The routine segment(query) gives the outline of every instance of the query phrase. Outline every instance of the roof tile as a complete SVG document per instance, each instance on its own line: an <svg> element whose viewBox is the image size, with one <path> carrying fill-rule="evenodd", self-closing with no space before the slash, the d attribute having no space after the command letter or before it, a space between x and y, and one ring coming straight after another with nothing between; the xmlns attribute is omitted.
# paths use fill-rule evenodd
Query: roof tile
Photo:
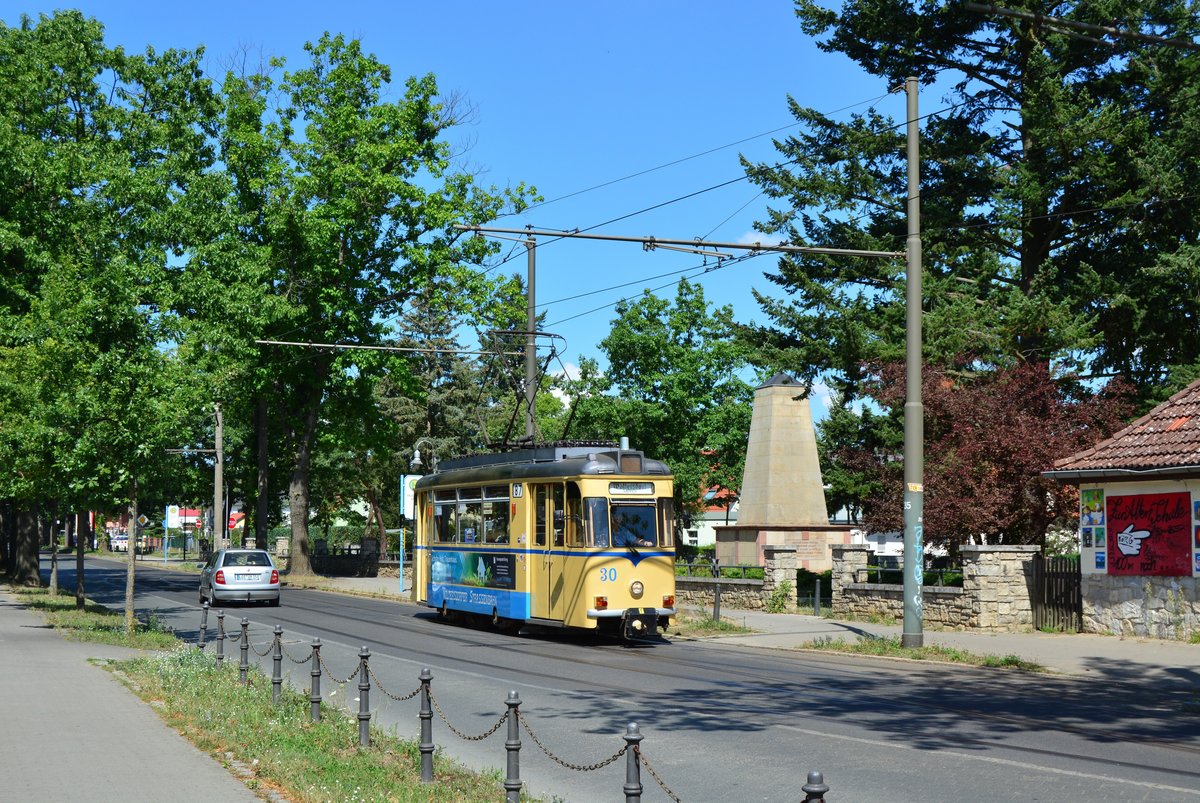
<svg viewBox="0 0 1200 803"><path fill-rule="evenodd" d="M1055 462L1055 470L1071 471L1115 469L1135 470L1192 466L1200 466L1200 380L1197 380L1149 412L1109 438L1087 449Z"/></svg>

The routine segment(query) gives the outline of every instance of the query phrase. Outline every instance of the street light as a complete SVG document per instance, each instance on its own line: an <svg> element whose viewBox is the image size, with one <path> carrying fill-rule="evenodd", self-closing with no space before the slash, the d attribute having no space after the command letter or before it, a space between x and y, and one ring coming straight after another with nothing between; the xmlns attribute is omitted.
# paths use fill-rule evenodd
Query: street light
<svg viewBox="0 0 1200 803"><path fill-rule="evenodd" d="M428 446L430 453L430 465L431 473L437 473L437 466L436 445L430 438L422 437L415 442L414 447L414 454L410 464L410 470L415 473L419 471L422 466L420 451L423 444Z"/></svg>

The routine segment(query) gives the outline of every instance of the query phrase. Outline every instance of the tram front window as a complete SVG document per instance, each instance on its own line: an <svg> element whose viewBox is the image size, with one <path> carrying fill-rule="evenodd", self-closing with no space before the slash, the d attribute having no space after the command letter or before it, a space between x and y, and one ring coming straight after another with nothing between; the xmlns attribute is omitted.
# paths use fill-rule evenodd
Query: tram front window
<svg viewBox="0 0 1200 803"><path fill-rule="evenodd" d="M656 507L651 505L613 504L611 509L612 537L613 546L653 546L657 544Z"/></svg>

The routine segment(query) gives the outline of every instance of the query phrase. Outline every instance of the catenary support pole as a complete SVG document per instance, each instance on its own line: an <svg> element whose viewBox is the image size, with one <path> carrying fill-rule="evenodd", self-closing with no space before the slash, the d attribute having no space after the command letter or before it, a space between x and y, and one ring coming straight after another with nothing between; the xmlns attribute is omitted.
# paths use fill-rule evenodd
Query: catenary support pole
<svg viewBox="0 0 1200 803"><path fill-rule="evenodd" d="M525 393L526 399L525 434L532 446L535 426L535 408L537 388L536 345L535 333L537 328L535 287L536 267L536 241L532 236L525 240L527 251L527 311L525 353Z"/></svg>
<svg viewBox="0 0 1200 803"><path fill-rule="evenodd" d="M921 393L922 355L922 261L920 232L918 79L910 76L905 83L907 102L907 202L908 224L906 247L906 398L904 408L904 493L903 497L904 543L903 619L902 646L908 648L923 647L923 407Z"/></svg>

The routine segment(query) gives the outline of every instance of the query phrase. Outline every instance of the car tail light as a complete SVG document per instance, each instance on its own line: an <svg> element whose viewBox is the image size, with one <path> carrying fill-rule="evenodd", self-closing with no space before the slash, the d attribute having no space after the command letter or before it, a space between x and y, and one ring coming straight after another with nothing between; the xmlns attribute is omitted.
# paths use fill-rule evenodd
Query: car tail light
<svg viewBox="0 0 1200 803"><path fill-rule="evenodd" d="M598 596L594 598L594 608L597 610L606 610L608 607L608 601L606 596Z"/></svg>
<svg viewBox="0 0 1200 803"><path fill-rule="evenodd" d="M218 570L214 577L214 582L218 584L225 585L225 579L223 570Z"/></svg>
<svg viewBox="0 0 1200 803"><path fill-rule="evenodd" d="M674 595L664 595L662 599L663 599L663 608L673 608L675 603L675 599Z"/></svg>
<svg viewBox="0 0 1200 803"><path fill-rule="evenodd" d="M272 570L270 581L271 584L277 584L279 581L279 574L277 570Z"/></svg>

